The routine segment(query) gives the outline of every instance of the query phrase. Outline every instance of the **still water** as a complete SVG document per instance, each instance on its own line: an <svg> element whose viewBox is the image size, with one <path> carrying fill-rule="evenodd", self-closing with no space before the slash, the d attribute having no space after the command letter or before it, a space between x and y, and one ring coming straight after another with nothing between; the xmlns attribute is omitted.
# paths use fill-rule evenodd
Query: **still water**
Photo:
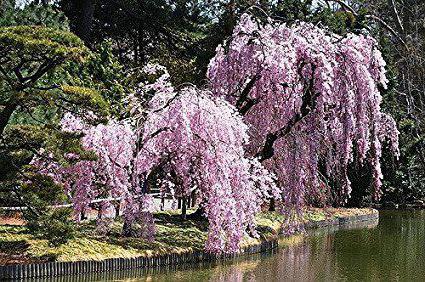
<svg viewBox="0 0 425 282"><path fill-rule="evenodd" d="M333 228L313 231L303 236L296 237L290 245L266 254L261 254L223 263L188 265L166 269L156 270L109 273L102 276L97 275L78 277L71 277L60 281L233 281L364 281L425 281L425 210L420 211L381 211L379 222L368 222L355 226L346 227L338 229ZM284 240L282 244L288 243Z"/></svg>

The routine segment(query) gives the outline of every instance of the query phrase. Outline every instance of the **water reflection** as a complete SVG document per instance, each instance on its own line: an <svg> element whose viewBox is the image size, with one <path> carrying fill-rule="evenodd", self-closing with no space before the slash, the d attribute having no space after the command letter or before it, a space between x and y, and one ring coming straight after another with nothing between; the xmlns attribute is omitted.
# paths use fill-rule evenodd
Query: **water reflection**
<svg viewBox="0 0 425 282"><path fill-rule="evenodd" d="M289 240L281 240L280 245L289 245L271 253L248 256L243 259L218 263L190 264L159 269L141 270L59 278L39 281L168 281L295 281L425 281L425 211L383 211L379 223L375 222L360 223L355 226L339 229L335 228L323 229L310 232L305 236L294 237Z"/></svg>

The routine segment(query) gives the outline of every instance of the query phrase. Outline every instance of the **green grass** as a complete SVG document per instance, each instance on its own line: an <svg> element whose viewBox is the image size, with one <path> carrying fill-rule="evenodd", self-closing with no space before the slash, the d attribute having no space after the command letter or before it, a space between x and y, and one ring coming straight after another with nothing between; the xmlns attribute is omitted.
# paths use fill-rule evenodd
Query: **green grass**
<svg viewBox="0 0 425 282"><path fill-rule="evenodd" d="M305 215L305 220L310 221L322 221L326 219L327 218L326 214L322 211L307 211Z"/></svg>
<svg viewBox="0 0 425 282"><path fill-rule="evenodd" d="M86 222L78 227L77 237L59 246L50 246L48 241L37 238L30 234L24 226L0 226L0 259L8 256L19 255L30 261L54 261L102 260L106 258L148 256L171 253L179 253L203 249L207 236L207 230L208 226L206 221L196 221L190 220L182 221L177 212L162 212L155 214L156 226L157 230L154 243L138 238L126 238L119 235L122 224L119 220L115 222L107 237L96 234L94 222ZM276 212L260 213L256 218L257 230L260 236L256 238L245 236L242 246L256 244L261 240L277 237L281 226L284 221L284 216ZM312 209L305 212L305 220L310 221L318 221L337 216L347 216L353 214L366 213L368 210L350 209L332 209L328 210ZM288 244L301 238L293 237L286 240Z"/></svg>

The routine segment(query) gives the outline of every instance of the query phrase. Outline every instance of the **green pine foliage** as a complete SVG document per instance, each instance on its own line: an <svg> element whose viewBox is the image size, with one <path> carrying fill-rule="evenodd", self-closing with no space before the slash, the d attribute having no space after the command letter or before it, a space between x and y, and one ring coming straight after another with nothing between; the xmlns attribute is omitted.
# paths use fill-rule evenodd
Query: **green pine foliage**
<svg viewBox="0 0 425 282"><path fill-rule="evenodd" d="M93 123L103 122L109 113L109 104L98 90L85 87L78 77L78 73L74 73L68 67L73 64L86 64L93 56L78 37L67 31L38 26L13 26L9 27L0 27L0 52L1 56L0 79L1 94L0 107L0 193L3 204L25 206L24 215L32 231L56 244L72 236L73 227L67 210L50 208L51 205L65 203L66 199L62 187L54 182L50 177L40 175L31 165L32 156L39 154L42 147L51 153L51 157L62 163L66 161L64 157L66 153L74 153L85 159L93 158L92 154L83 150L79 141L81 136L60 131L58 123L63 113L72 112ZM77 85L68 84L77 81Z"/></svg>

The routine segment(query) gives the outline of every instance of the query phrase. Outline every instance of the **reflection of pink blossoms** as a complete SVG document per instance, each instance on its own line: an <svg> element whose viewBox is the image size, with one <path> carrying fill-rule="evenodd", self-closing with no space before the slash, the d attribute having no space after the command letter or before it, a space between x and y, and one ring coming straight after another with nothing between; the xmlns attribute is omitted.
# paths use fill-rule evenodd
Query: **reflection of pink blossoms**
<svg viewBox="0 0 425 282"><path fill-rule="evenodd" d="M322 189L325 178L332 178L339 188L335 193L341 202L347 201L352 188L347 174L349 164L353 162L355 156L360 163L366 161L372 164L375 191L379 194L382 176L380 164L381 150L383 139L388 138L392 143L392 150L398 155L397 143L398 132L391 117L383 114L380 109L381 97L377 86L386 87L385 64L381 54L377 49L375 40L368 36L349 34L343 38L311 24L300 23L291 27L278 23L260 25L248 15L244 14L235 29L229 45L218 47L216 55L209 64L208 75L215 96L224 97L244 114L244 120L249 126L250 144L246 147L250 155L260 155L268 137L273 134L279 136L273 144L274 153L264 159L263 164L277 175L282 199L287 211L295 207L298 213L308 197L323 193L328 189ZM290 128L286 131L282 130L286 127ZM290 124L296 119L295 125Z"/></svg>

